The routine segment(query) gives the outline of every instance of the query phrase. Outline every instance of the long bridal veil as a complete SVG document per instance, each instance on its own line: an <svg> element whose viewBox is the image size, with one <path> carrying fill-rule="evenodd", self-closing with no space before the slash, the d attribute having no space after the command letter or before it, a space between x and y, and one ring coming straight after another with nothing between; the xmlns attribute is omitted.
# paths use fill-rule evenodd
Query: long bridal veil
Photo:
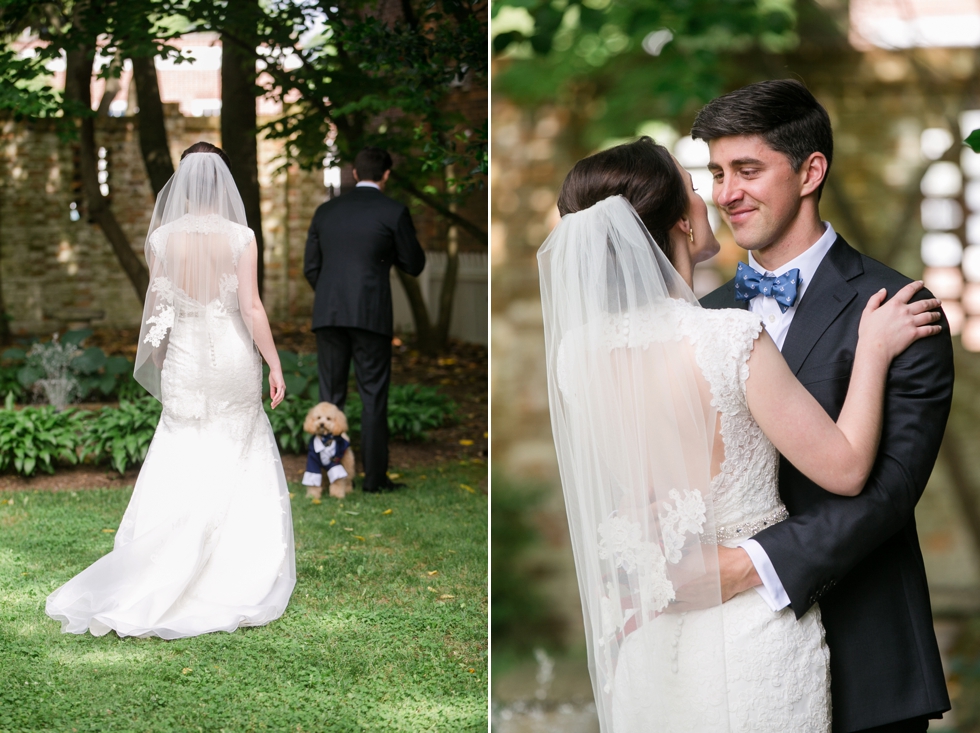
<svg viewBox="0 0 980 733"><path fill-rule="evenodd" d="M707 539L715 536L710 490L716 418L710 390L698 366L690 325L700 312L695 297L654 242L631 205L619 195L563 218L538 252L552 426L581 597L594 693L602 731L726 731L729 726L716 547Z"/></svg>
<svg viewBox="0 0 980 733"><path fill-rule="evenodd" d="M146 297L134 373L136 380L157 398L161 398L161 371L173 325L184 315L203 316L206 323L228 311L238 311L247 333L242 335L244 340L251 341L252 283L256 276L257 252L254 236L248 228L243 203L230 171L220 157L213 153L195 153L186 156L157 198L145 244L145 256L149 267L150 285ZM207 353L212 347L212 338L199 343L200 353Z"/></svg>

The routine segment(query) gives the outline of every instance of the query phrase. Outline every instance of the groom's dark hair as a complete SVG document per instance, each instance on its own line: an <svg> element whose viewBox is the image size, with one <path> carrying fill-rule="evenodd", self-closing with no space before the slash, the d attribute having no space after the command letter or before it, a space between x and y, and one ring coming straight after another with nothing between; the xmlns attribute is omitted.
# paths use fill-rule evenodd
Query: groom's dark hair
<svg viewBox="0 0 980 733"><path fill-rule="evenodd" d="M360 151L354 159L353 167L360 181L380 182L386 172L392 168L392 159L389 153L385 150L377 147L369 146Z"/></svg>
<svg viewBox="0 0 980 733"><path fill-rule="evenodd" d="M798 171L808 156L818 151L826 157L829 171L833 155L833 138L830 120L826 111L801 82L791 79L763 81L743 87L713 100L703 107L697 115L691 130L691 137L708 142L718 138L742 135L760 135L770 148L787 156L794 170ZM818 190L818 199L826 179L826 175Z"/></svg>
<svg viewBox="0 0 980 733"><path fill-rule="evenodd" d="M633 142L612 147L580 160L567 175L560 190L557 205L561 216L586 209L611 196L620 195L629 201L658 245L669 259L672 253L669 231L688 211L689 201L686 184L670 152L649 137L643 136Z"/></svg>

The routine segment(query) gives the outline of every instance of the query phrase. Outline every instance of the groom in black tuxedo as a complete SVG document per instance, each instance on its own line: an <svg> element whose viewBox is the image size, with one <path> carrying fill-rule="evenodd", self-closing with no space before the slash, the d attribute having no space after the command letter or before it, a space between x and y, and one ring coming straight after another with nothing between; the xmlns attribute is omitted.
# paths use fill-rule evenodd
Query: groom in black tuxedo
<svg viewBox="0 0 980 733"><path fill-rule="evenodd" d="M393 162L383 149L367 147L354 160L355 189L319 206L311 220L305 252L304 275L315 291L312 328L316 333L320 399L345 408L350 365L352 357L358 391L363 404L360 453L364 469L364 492L381 492L400 487L387 477L388 459L387 403L391 372L391 344L393 329L390 270L393 265L416 277L425 266L425 254L418 242L407 206L383 194Z"/></svg>
<svg viewBox="0 0 980 733"><path fill-rule="evenodd" d="M798 619L818 601L830 651L833 732L918 733L950 707L933 626L927 582L913 513L935 463L950 409L953 381L952 349L948 324L942 319L942 334L918 341L893 361L888 376L881 441L872 474L859 497L846 498L823 491L782 458L778 484L791 518L763 531L737 549L719 548L724 599L755 586L775 612L789 605ZM709 142L714 201L740 246L749 251L749 267L741 263L737 277L701 300L706 308L747 308L758 314L797 377L832 417L839 416L847 391L862 312L872 294L885 287L890 297L910 280L858 252L819 218L818 201L832 158L832 134L828 114L801 83L788 79L750 85L710 102L697 116L691 136ZM781 278L800 283L795 299L762 295L767 278ZM915 299L932 296L922 289Z"/></svg>

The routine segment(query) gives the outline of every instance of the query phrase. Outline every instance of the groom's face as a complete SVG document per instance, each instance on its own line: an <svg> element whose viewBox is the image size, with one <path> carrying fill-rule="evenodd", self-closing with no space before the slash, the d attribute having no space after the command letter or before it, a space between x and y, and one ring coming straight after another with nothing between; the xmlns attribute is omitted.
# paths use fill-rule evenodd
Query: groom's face
<svg viewBox="0 0 980 733"><path fill-rule="evenodd" d="M770 148L760 135L744 135L718 138L709 142L710 156L709 168L714 176L712 197L722 216L731 229L738 245L746 250L758 251L780 242L797 220L802 199L801 174L794 171L787 156Z"/></svg>

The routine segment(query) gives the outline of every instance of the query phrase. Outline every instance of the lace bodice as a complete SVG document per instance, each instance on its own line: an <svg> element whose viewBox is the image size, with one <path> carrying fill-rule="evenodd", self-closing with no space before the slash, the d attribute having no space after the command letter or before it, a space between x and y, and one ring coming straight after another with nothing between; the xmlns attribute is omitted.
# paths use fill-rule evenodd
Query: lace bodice
<svg viewBox="0 0 980 733"><path fill-rule="evenodd" d="M778 493L778 453L749 412L745 394L745 382L748 376L748 361L756 339L762 331L762 323L757 315L737 309L709 310L680 300L671 300L638 311L631 321L628 316L610 316L601 331L605 348L642 348L645 344L685 340L693 345L697 365L710 387L713 406L718 410L725 453L720 472L713 480L711 489L716 524L719 528L752 524L783 508ZM557 378L559 387L567 398L574 400L576 396L568 378L569 358L563 342L557 354Z"/></svg>
<svg viewBox="0 0 980 733"><path fill-rule="evenodd" d="M255 235L250 228L232 222L216 214L200 216L188 214L175 221L158 228L149 236L149 245L155 256L159 258L163 257L166 244L171 234L179 232L185 232L208 235L219 234L228 236L232 252L233 261L236 266L243 252Z"/></svg>

